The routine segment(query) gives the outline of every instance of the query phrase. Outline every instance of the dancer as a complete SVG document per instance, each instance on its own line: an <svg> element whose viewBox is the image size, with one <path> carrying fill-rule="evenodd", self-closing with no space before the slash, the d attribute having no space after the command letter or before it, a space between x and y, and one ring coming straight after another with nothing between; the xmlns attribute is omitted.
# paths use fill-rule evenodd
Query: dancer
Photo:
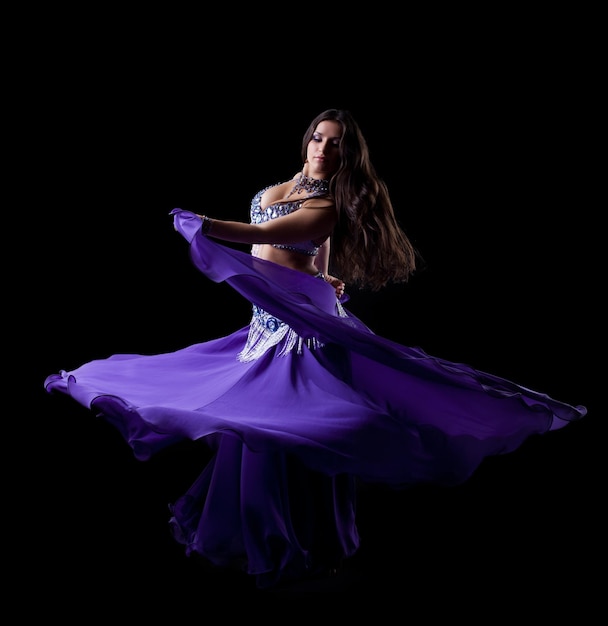
<svg viewBox="0 0 608 626"><path fill-rule="evenodd" d="M347 286L376 291L391 283L406 283L416 271L421 257L397 221L387 187L377 175L359 125L347 110L330 109L318 114L305 132L302 145L303 169L290 179L263 188L252 199L249 221L228 221L180 209L171 211L175 230L187 240L193 264L213 282L226 282L253 305L250 323L228 335L162 355L118 354L46 377L46 391L66 394L115 425L140 461L184 440L202 441L212 455L191 488L171 506L170 528L188 555L199 555L211 563L249 573L259 589L334 571L359 549L356 509L358 484L366 482L402 489L419 484L456 485L466 481L486 457L512 452L533 435L548 433L583 417L587 410L464 364L445 360L379 336L348 310ZM223 242L251 245L250 254Z"/></svg>

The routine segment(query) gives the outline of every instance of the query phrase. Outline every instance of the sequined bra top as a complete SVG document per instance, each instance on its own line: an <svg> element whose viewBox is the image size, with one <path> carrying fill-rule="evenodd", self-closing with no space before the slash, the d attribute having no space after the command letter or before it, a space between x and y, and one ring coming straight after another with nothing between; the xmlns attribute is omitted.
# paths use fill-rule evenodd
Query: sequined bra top
<svg viewBox="0 0 608 626"><path fill-rule="evenodd" d="M256 224L263 223L281 216L287 215L299 209L305 200L314 197L325 195L326 194L321 192L308 194L307 198L300 199L293 201L286 201L274 204L263 209L261 205L261 197L266 190L277 185L271 185L261 190L253 197L250 211L251 223ZM287 244L272 244L275 248L292 250L304 254L312 256L316 256L320 248L311 241L303 241L301 242L294 242ZM254 244L252 251L255 257L256 246Z"/></svg>

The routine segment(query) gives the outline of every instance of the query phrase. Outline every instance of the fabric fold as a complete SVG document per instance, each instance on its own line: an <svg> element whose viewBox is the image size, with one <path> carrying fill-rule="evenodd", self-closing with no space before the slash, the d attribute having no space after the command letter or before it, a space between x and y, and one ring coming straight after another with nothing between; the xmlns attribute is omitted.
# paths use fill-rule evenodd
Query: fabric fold
<svg viewBox="0 0 608 626"><path fill-rule="evenodd" d="M513 451L530 437L558 429L585 416L587 408L561 402L543 393L464 364L433 357L418 347L409 347L380 336L347 309L347 297L338 302L333 288L325 281L252 256L203 235L199 216L176 208L171 213L176 231L188 242L191 261L210 281L227 283L246 300L287 324L303 340L301 350L290 349L283 338L268 342L250 360L238 359L250 333L247 325L228 335L163 354L117 354L47 376L44 384L48 393L63 393L114 424L139 460L146 460L163 449L186 439L204 441L217 452L188 492L171 506L171 524L175 538L186 546L187 553L199 553L218 565L237 564L258 577L259 586L273 585L281 578L308 572L352 554L359 544L355 520L355 479L401 488L427 483L453 485L466 481L487 457ZM297 505L308 492L301 487L314 480L323 504Z"/></svg>

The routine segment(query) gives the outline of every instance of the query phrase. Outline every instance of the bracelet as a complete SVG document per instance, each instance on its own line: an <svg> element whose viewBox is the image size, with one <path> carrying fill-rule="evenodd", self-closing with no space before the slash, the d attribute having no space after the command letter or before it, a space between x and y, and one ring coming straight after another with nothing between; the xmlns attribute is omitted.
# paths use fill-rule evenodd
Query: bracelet
<svg viewBox="0 0 608 626"><path fill-rule="evenodd" d="M212 219L206 216L201 216L202 218L202 222L201 231L203 235L207 235L209 232L211 228L212 224Z"/></svg>

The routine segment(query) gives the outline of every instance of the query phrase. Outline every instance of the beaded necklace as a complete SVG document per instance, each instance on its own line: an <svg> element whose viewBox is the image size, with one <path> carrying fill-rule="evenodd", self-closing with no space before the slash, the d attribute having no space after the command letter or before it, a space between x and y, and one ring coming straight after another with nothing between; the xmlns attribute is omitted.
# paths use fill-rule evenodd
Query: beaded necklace
<svg viewBox="0 0 608 626"><path fill-rule="evenodd" d="M289 197L302 191L309 193L320 194L327 194L329 190L329 179L316 179L305 175L301 173L292 190L287 197Z"/></svg>

